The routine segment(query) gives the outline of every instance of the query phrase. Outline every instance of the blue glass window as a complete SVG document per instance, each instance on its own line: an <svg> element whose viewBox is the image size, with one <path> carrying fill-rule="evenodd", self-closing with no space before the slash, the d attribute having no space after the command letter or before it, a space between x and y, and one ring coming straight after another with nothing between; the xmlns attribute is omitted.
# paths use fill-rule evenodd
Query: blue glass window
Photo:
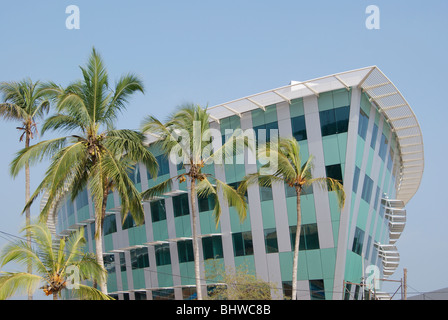
<svg viewBox="0 0 448 320"><path fill-rule="evenodd" d="M376 149L375 148L378 132L378 126L375 124L374 123L372 134L370 145L372 149Z"/></svg>
<svg viewBox="0 0 448 320"><path fill-rule="evenodd" d="M353 187L352 189L356 194L358 186L359 182L360 170L356 165L355 168L353 183Z"/></svg>
<svg viewBox="0 0 448 320"><path fill-rule="evenodd" d="M183 241L178 241L177 243L178 255L179 263L188 262L194 261L193 246L192 240L185 240Z"/></svg>
<svg viewBox="0 0 448 320"><path fill-rule="evenodd" d="M122 226L122 230L125 230L131 228L135 226L135 222L131 214L129 213L128 213L124 221Z"/></svg>
<svg viewBox="0 0 448 320"><path fill-rule="evenodd" d="M310 296L311 300L325 300L325 294L324 281L321 279L317 280L309 280L309 282Z"/></svg>
<svg viewBox="0 0 448 320"><path fill-rule="evenodd" d="M151 212L152 222L163 221L161 220L166 220L166 215L165 200L163 199L155 201L154 201L150 203Z"/></svg>
<svg viewBox="0 0 448 320"><path fill-rule="evenodd" d="M155 251L156 265L159 266L171 264L170 252L170 248L169 244L165 243L166 244L159 244L155 246Z"/></svg>
<svg viewBox="0 0 448 320"><path fill-rule="evenodd" d="M366 173L364 180L362 192L361 197L363 199L368 203L370 203L373 187L373 181Z"/></svg>
<svg viewBox="0 0 448 320"><path fill-rule="evenodd" d="M276 122L273 122L258 126L254 127L253 128L254 131L257 144L257 148L261 143L262 146L265 142L266 143L270 142L271 136L271 130L277 130L277 136L278 134L278 122L274 121Z"/></svg>
<svg viewBox="0 0 448 320"><path fill-rule="evenodd" d="M307 140L306 126L305 122L305 118L304 115L292 118L291 117L292 133L294 137L297 141Z"/></svg>
<svg viewBox="0 0 448 320"><path fill-rule="evenodd" d="M271 228L269 229L265 229L264 231L265 243L266 253L274 253L278 252L278 245L276 229L275 228Z"/></svg>
<svg viewBox="0 0 448 320"><path fill-rule="evenodd" d="M104 266L108 274L113 273L115 273L115 263L114 254L104 254L103 256Z"/></svg>
<svg viewBox="0 0 448 320"><path fill-rule="evenodd" d="M349 119L350 107L346 106L347 107L341 107L333 109L326 110L319 113L320 117L320 120L322 136L325 136L347 132Z"/></svg>
<svg viewBox="0 0 448 320"><path fill-rule="evenodd" d="M204 259L204 260L211 259L216 259L223 258L223 253L222 240L221 236L208 236L210 237L206 237L202 238L203 253Z"/></svg>
<svg viewBox="0 0 448 320"><path fill-rule="evenodd" d="M198 202L199 212L209 211L214 209L215 205L215 197L214 195L210 195L207 197L199 197L198 195Z"/></svg>
<svg viewBox="0 0 448 320"><path fill-rule="evenodd" d="M113 233L117 231L116 221L116 217L115 214L110 214L112 215L107 215L104 220L103 229L104 235L107 235Z"/></svg>
<svg viewBox="0 0 448 320"><path fill-rule="evenodd" d="M353 252L359 255L361 255L363 246L364 236L365 232L359 228L357 227L356 226L355 232L352 249Z"/></svg>
<svg viewBox="0 0 448 320"><path fill-rule="evenodd" d="M250 231L246 231L248 232L244 232L236 233L232 234L233 243L234 251L234 255L237 256L253 255L253 248L252 235Z"/></svg>
<svg viewBox="0 0 448 320"><path fill-rule="evenodd" d="M125 254L124 252L120 252L119 254L120 264L120 270L121 272L126 271L126 261Z"/></svg>
<svg viewBox="0 0 448 320"><path fill-rule="evenodd" d="M160 155L155 157L159 167L158 166L158 171L157 175L158 177L166 174L169 174L169 164L168 159L166 155ZM151 179L149 171L147 174L149 180L150 179Z"/></svg>
<svg viewBox="0 0 448 320"><path fill-rule="evenodd" d="M366 136L368 127L369 119L366 113L361 109L360 112L358 130L358 134L364 141L366 138Z"/></svg>
<svg viewBox="0 0 448 320"><path fill-rule="evenodd" d="M180 195L172 197L173 203L174 213L174 217L177 217L190 214L189 213L188 193L185 193Z"/></svg>
<svg viewBox="0 0 448 320"><path fill-rule="evenodd" d="M380 144L379 155L382 160L385 161L385 157L387 152L388 140L384 134L382 134Z"/></svg>
<svg viewBox="0 0 448 320"><path fill-rule="evenodd" d="M134 184L138 184L141 183L141 180L139 166L137 163L132 169L128 175L131 180L132 180Z"/></svg>
<svg viewBox="0 0 448 320"><path fill-rule="evenodd" d="M340 164L336 164L334 165L330 165L325 167L327 177L330 178L337 180L342 183L343 183L342 171L341 166Z"/></svg>
<svg viewBox="0 0 448 320"><path fill-rule="evenodd" d="M299 247L299 251L306 250L312 250L320 248L318 234L317 223L307 224L301 226L300 240ZM291 247L293 251L295 246L295 241L297 226L290 226L290 235Z"/></svg>
<svg viewBox="0 0 448 320"><path fill-rule="evenodd" d="M131 265L132 269L138 269L142 268L149 267L149 261L148 248L144 247L145 248L139 248L130 250L131 261Z"/></svg>

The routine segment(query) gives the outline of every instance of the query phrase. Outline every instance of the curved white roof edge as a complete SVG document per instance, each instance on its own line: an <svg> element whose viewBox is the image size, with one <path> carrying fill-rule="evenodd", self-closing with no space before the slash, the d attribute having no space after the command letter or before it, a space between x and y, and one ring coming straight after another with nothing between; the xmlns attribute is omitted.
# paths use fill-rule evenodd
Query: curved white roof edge
<svg viewBox="0 0 448 320"><path fill-rule="evenodd" d="M211 120L219 123L221 119L236 115L241 117L243 113L259 108L263 110L268 106L283 102L291 103L291 100L313 95L317 96L321 93L341 89L351 90L352 87L357 87L367 94L371 102L377 106L378 112L382 114L390 125L397 138L397 142L399 149L400 168L398 178L399 183L396 198L406 203L413 197L420 185L424 169L424 151L422 133L417 118L408 103L400 92L395 86L383 73L377 66L371 66L300 82L293 81L289 85L266 91L213 106L207 109ZM156 135L147 134L147 143L153 143L159 139Z"/></svg>
<svg viewBox="0 0 448 320"><path fill-rule="evenodd" d="M351 90L351 87L358 87L369 96L371 102L377 106L378 110L385 118L396 135L399 151L400 167L398 179L399 183L396 198L406 203L413 197L420 185L424 169L424 151L422 133L417 119L409 104L397 88L376 65L363 68L339 73L301 82L293 82L289 85L255 94L208 108L211 120L219 123L220 119L236 115L241 116L241 114L258 108L265 109L265 107L285 101L291 104L291 100L312 95L319 96L320 93L339 89Z"/></svg>

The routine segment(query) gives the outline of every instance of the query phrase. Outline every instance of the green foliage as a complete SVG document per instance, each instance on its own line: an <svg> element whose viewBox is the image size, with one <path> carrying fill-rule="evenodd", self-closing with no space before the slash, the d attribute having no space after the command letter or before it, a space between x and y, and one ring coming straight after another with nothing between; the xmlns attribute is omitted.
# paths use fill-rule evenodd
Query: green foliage
<svg viewBox="0 0 448 320"><path fill-rule="evenodd" d="M209 132L210 127L209 124L210 120L207 110L197 105L184 105L171 115L165 123L152 116L146 117L142 124L141 132L147 132L159 138L154 145L160 148L169 158L173 155L181 156L186 173L184 173L160 183L142 193L143 199L150 199L161 195L170 189L173 180L178 180L182 182L187 179L198 181L194 191L198 197L207 197L211 195L215 198L214 216L216 227L219 223L221 212L221 207L219 199L220 193L229 205L234 206L239 215L241 222L245 219L247 211L247 204L244 197L239 194L235 189L211 175L203 172L203 169L206 164L217 159L222 159L222 155L228 153L233 153L236 149L227 147L230 144L240 140L247 145L247 142L242 135L235 135L233 140L228 141L214 151L212 147Z"/></svg>
<svg viewBox="0 0 448 320"><path fill-rule="evenodd" d="M272 295L276 296L278 293L278 289L276 288L274 283L267 282L259 278L251 272L251 269L245 265L241 265L236 268L224 268L221 264L217 265L215 261L213 260L209 262L210 266L205 270L208 270L207 279L210 283L216 284L215 288L209 292L208 299L213 300L272 300Z"/></svg>
<svg viewBox="0 0 448 320"><path fill-rule="evenodd" d="M23 126L16 129L23 131L20 140L22 141L27 134L31 140L37 132L36 120L42 118L49 111L50 105L50 101L46 98L47 92L45 86L38 81L34 83L31 79L26 79L18 82L4 82L0 83L0 93L3 93L5 103L0 103L0 116L6 120L21 122Z"/></svg>
<svg viewBox="0 0 448 320"><path fill-rule="evenodd" d="M20 241L6 245L0 255L0 268L11 262L21 265L32 263L34 274L23 272L0 272L0 299L4 300L17 294L24 293L32 294L38 289L42 289L48 295L53 294L54 298L58 298L63 290L69 290L71 296L80 299L108 300L112 298L91 287L78 282L78 288L68 289L66 282L70 281L73 268L77 270L80 281L89 280L99 281L106 277L106 271L98 264L93 256L82 252L83 247L86 243L83 229L73 233L67 238L61 238L57 244L53 241L50 231L45 224L33 224L24 228L23 231L29 231L34 242L31 246L25 241Z"/></svg>
<svg viewBox="0 0 448 320"><path fill-rule="evenodd" d="M144 212L140 193L128 175L139 162L143 163L151 174L156 175L158 167L156 160L145 146L145 136L136 130L118 129L114 127L119 114L124 111L129 98L136 92L144 92L143 83L136 75L128 74L121 76L113 90L109 82L108 73L100 56L94 48L85 67L81 67L82 79L71 83L64 88L52 82L41 85L44 96L55 104L56 113L48 118L43 125L42 134L50 130L69 133L68 136L42 142L18 152L10 167L11 174L15 176L28 163L49 159L50 164L43 179L26 205L24 211L45 191L48 200L40 213L40 221L45 222L49 214L69 195L72 202L80 192L87 188L92 196L95 207L95 239L101 239L106 207L107 198L110 192L116 191L121 199L121 209L123 215L131 214L138 225L144 221ZM102 266L102 249L101 244L96 247L97 260ZM102 290L106 292L105 283L100 283Z"/></svg>
<svg viewBox="0 0 448 320"><path fill-rule="evenodd" d="M222 160L223 155L231 148L226 148L226 143L215 151L212 145L213 140L210 134L209 117L207 110L197 105L187 105L180 108L163 123L153 116L148 116L142 124L142 131L158 137L157 142L153 144L162 150L170 159L178 156L182 161L186 172L169 179L143 192L142 199L150 199L159 196L171 188L172 181L176 179L181 183L188 179L191 191L190 196L194 261L196 288L200 288L200 274L198 240L196 229L196 221L197 217L196 208L197 197L204 197L213 196L215 204L213 212L216 226L218 226L221 213L220 194L230 205L234 206L241 220L245 219L247 211L247 204L244 197L233 188L210 174L203 172L204 166L217 159ZM202 292L198 290L198 300L202 300Z"/></svg>
<svg viewBox="0 0 448 320"><path fill-rule="evenodd" d="M143 84L137 76L130 74L122 76L117 83L114 90L110 89L107 71L99 55L94 48L86 66L81 68L83 80L75 81L64 88L52 82L41 84L46 97L55 103L56 112L43 123L42 133L51 130L71 134L67 136L41 142L18 152L10 167L11 174L15 176L27 162L35 162L50 158L50 165L43 180L32 196L26 207L27 208L45 191L48 195L48 200L41 212L41 221L45 221L51 209L68 194L72 201L84 188L89 188L94 200L96 214L101 215L104 208L103 201L110 191L116 190L122 201L122 213L130 212L137 223L142 223L144 214L140 194L133 184L128 174L138 162L142 162L154 176L157 171L157 161L144 145L145 136L138 131L125 129L115 129L114 125L120 112L124 111L129 98L137 91L144 92Z"/></svg>

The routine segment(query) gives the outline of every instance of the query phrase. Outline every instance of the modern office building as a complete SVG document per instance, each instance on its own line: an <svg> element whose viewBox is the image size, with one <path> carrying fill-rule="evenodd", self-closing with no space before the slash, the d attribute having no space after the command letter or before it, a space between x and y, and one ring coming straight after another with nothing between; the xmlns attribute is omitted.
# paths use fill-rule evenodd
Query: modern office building
<svg viewBox="0 0 448 320"><path fill-rule="evenodd" d="M406 205L417 191L422 177L424 163L423 140L418 122L409 105L395 86L377 67L373 66L302 82L293 81L288 85L208 108L212 127L218 129L225 135L225 129L278 129L279 135L285 137L293 136L298 140L303 158L314 155L314 177L332 177L343 181L347 201L343 209L339 210L335 195L317 188L311 188L301 197L302 223L298 275L298 299L359 299L361 295L359 284L367 277L366 268L377 277L386 278L394 273L399 264L399 254L395 245L406 224ZM113 193L109 198L104 238L105 259L108 272L108 292L120 299L191 299L195 293L188 186L175 180L172 190L162 198L145 203L145 224L136 227L131 217L121 224L119 200ZM213 203L206 199L200 199L198 206L202 277L205 291L210 281L206 281L206 270L212 260L228 267L246 265L261 278L274 284L280 289L275 298L281 299L290 294L292 277L293 240L296 229L296 198L288 186L275 184L272 188L249 187L247 195L249 210L246 220L241 224L234 209L224 204L219 227L215 227L212 212ZM56 231L61 236L81 227L85 228L89 250L95 251L93 208L91 198L86 190L73 204L68 202L59 208ZM141 191L178 173L179 167L171 163L155 147L149 146L160 163L159 177L154 181L143 166L139 166L132 177ZM257 164L241 164L211 165L206 168L221 180L236 185L246 174L256 172ZM153 143L156 138L148 137Z"/></svg>

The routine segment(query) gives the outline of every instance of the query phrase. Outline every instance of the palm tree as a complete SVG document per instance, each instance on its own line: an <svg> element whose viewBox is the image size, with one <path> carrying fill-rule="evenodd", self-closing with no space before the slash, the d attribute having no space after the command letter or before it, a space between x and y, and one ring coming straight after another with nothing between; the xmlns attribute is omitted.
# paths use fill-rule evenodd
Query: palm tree
<svg viewBox="0 0 448 320"><path fill-rule="evenodd" d="M7 120L15 121L21 123L20 127L16 128L22 132L20 139L21 143L25 139L25 148L30 147L30 142L38 133L36 121L44 116L48 112L50 105L49 101L45 97L45 91L38 81L34 83L31 79L26 79L18 82L4 82L0 83L0 91L4 96L4 103L0 103L0 116ZM25 200L27 203L30 199L30 167L28 161L25 164ZM26 218L26 225L30 225L30 208L27 208L25 216ZM29 245L31 242L30 234L26 235ZM31 274L32 270L29 265L26 271ZM32 300L32 295L27 298Z"/></svg>
<svg viewBox="0 0 448 320"><path fill-rule="evenodd" d="M260 172L247 175L243 180L238 188L238 192L245 193L249 185L256 184L266 187L271 187L274 182L286 183L290 187L294 188L297 196L297 222L293 261L292 292L292 299L295 300L297 295L297 277L298 259L301 228L301 196L303 189L315 184L325 190L335 191L340 209L343 208L345 201L345 193L342 184L337 180L327 177L323 177L313 178L312 174L313 164L313 158L311 155L302 165L302 160L300 156L300 148L295 138L281 138L276 142L268 143L260 147L258 151L258 158L268 160L273 159L277 159L277 164L275 167L275 172L267 173ZM268 162L260 168L266 169L270 168L272 164Z"/></svg>
<svg viewBox="0 0 448 320"><path fill-rule="evenodd" d="M57 113L46 120L42 129L43 133L50 129L73 133L71 135L43 141L20 152L11 164L11 174L15 176L26 161L36 161L48 156L52 159L44 178L29 201L28 206L43 192L47 192L48 200L40 214L40 221L46 221L49 213L62 197L66 194L70 195L72 202L82 190L88 188L93 199L95 210L95 223L96 255L98 263L104 268L102 239L107 200L110 192L116 191L120 197L123 220L130 213L138 225L144 222L144 214L141 196L128 175L139 162L143 163L152 174L156 175L158 167L156 160L144 145L145 136L139 131L113 128L119 113L125 109L128 98L137 91L144 92L143 84L137 76L130 74L122 76L116 84L114 90L109 89L108 73L99 55L94 48L86 67L80 67L84 78L69 85L64 89L53 83L46 84L47 91L56 102ZM107 293L106 280L99 283L102 292Z"/></svg>
<svg viewBox="0 0 448 320"><path fill-rule="evenodd" d="M181 182L187 181L190 185L190 198L192 226L192 236L197 297L198 300L202 300L197 229L196 197L213 197L215 204L213 214L217 228L221 213L221 207L218 195L222 193L225 201L230 205L235 207L241 222L245 219L247 211L247 205L244 197L238 194L234 188L210 174L203 172L203 167L217 159L222 160L222 156L231 154L234 149L225 147L233 141L239 141L241 137L236 135L218 148L213 148L210 134L209 117L207 110L197 105L186 105L181 107L169 117L168 121L164 124L152 116L148 116L143 122L141 131L157 136L159 140L154 144L160 147L162 151L172 159L178 156L182 158L183 166L186 172L168 179L143 192L141 196L145 199L152 199L165 193L171 189L172 181L177 180ZM221 141L221 134L218 139Z"/></svg>
<svg viewBox="0 0 448 320"><path fill-rule="evenodd" d="M82 299L109 300L112 298L87 285L79 283L83 280L96 280L106 277L106 271L96 261L95 257L91 254L83 253L82 249L86 242L83 229L73 233L67 239L61 238L58 245L54 244L50 231L45 224L33 224L23 228L33 236L33 245L29 245L25 240L9 244L3 248L0 258L0 266L2 267L11 262L24 263L31 262L37 274L32 274L25 272L0 272L0 300L4 300L18 293L25 292L31 295L39 288L43 290L47 296L53 294L53 300L57 300L63 290L71 289L72 296Z"/></svg>

